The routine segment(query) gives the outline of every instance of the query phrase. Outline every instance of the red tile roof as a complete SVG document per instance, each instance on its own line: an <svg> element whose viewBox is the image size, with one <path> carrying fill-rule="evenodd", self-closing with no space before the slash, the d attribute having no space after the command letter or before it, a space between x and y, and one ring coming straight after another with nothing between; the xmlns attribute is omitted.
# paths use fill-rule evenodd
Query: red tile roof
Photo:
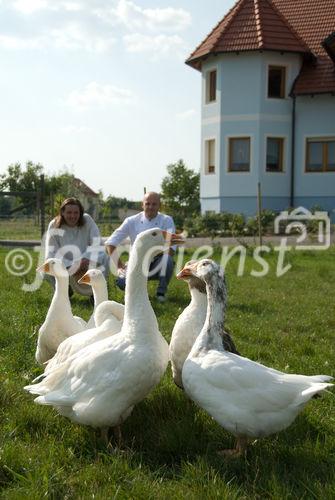
<svg viewBox="0 0 335 500"><path fill-rule="evenodd" d="M322 45L323 40L334 32L335 22L335 0L273 0L278 8L308 45L310 49L317 57L316 64L305 62L292 92L297 95L320 93L335 92L335 67L333 62Z"/></svg>
<svg viewBox="0 0 335 500"><path fill-rule="evenodd" d="M94 197L98 197L99 195L95 192L86 184L80 179L78 178L74 178L74 182L73 183L75 188L79 189L83 194Z"/></svg>
<svg viewBox="0 0 335 500"><path fill-rule="evenodd" d="M239 0L223 19L189 57L186 63L197 69L201 69L202 60L212 54L242 51L269 50L300 53L304 55L314 54L314 61L305 57L301 72L294 85L293 93L298 94L312 93L335 92L335 70L333 62L322 45L322 41L334 31L335 21L335 0Z"/></svg>

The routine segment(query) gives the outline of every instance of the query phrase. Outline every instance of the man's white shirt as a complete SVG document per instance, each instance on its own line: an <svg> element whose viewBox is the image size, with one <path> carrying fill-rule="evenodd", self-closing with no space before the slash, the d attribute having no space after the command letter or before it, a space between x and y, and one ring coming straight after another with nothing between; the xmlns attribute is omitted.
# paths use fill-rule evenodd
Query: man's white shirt
<svg viewBox="0 0 335 500"><path fill-rule="evenodd" d="M163 230L173 233L175 232L175 226L172 217L158 212L157 216L150 220L145 217L144 211L140 213L126 218L122 224L112 234L105 243L107 245L112 245L116 247L129 237L131 244L133 244L138 234L148 229L156 228L157 227Z"/></svg>

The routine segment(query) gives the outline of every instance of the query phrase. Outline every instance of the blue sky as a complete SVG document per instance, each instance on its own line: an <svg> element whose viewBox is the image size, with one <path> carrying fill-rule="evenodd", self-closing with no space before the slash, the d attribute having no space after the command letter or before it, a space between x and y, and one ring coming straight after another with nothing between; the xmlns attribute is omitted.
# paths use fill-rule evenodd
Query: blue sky
<svg viewBox="0 0 335 500"><path fill-rule="evenodd" d="M186 58L235 2L230 0L0 0L0 55L1 65L0 88L0 173L4 172L10 163L31 161L42 163L47 173L60 172L65 167L97 191L101 189L104 195L125 196L131 199L141 199L144 185L150 190L159 190L161 181L166 174L166 166L182 157L190 168L198 171L200 166L200 73L184 64Z"/></svg>

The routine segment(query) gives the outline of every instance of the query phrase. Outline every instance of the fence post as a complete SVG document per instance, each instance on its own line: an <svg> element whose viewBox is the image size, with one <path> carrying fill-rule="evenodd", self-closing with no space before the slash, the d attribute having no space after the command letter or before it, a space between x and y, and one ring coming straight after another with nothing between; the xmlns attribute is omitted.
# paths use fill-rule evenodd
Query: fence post
<svg viewBox="0 0 335 500"><path fill-rule="evenodd" d="M35 223L36 225L40 225L40 190L37 190L36 193L36 214Z"/></svg>
<svg viewBox="0 0 335 500"><path fill-rule="evenodd" d="M50 219L53 219L54 217L54 193L52 190L50 193Z"/></svg>
<svg viewBox="0 0 335 500"><path fill-rule="evenodd" d="M44 174L41 174L40 179L40 210L41 218L40 216L41 226L41 239L42 239L45 232L45 191Z"/></svg>
<svg viewBox="0 0 335 500"><path fill-rule="evenodd" d="M258 206L258 223L259 241L259 246L262 246L262 234L261 215L262 208L261 199L261 184L262 183L258 182L257 196Z"/></svg>

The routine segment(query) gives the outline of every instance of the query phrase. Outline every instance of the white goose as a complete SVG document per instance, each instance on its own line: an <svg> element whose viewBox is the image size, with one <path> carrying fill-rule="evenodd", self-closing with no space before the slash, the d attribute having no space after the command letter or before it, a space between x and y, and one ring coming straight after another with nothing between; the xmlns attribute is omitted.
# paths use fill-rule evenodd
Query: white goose
<svg viewBox="0 0 335 500"><path fill-rule="evenodd" d="M246 451L248 440L266 436L284 429L289 426L312 397L332 386L329 382L333 378L325 375L308 376L288 374L269 368L261 364L225 351L219 334L221 330L226 298L226 291L222 268L210 259L204 259L192 265L193 274L206 282L208 301L208 308L205 324L190 353L183 366L182 377L184 388L189 397L202 407L223 427L237 437L235 450L224 450L224 453L237 456Z"/></svg>
<svg viewBox="0 0 335 500"><path fill-rule="evenodd" d="M97 306L103 302L108 300L108 292L107 283L105 278L101 270L97 269L91 269L86 272L78 282L78 283L83 284L90 285L92 288L94 300L94 309L92 314L87 324L87 329L93 328L97 326L95 320L95 313ZM114 301L110 301L110 306L109 310L111 314L113 314L118 321L123 321L124 311L124 305Z"/></svg>
<svg viewBox="0 0 335 500"><path fill-rule="evenodd" d="M53 358L48 361L44 373L33 380L33 384L41 381L58 366L59 366L71 356L90 344L106 338L120 332L123 323L115 315L115 304L120 305L111 301L105 301L97 306L95 313L95 322L97 326L80 332L64 340L59 346Z"/></svg>
<svg viewBox="0 0 335 500"><path fill-rule="evenodd" d="M27 386L26 390L40 396L35 399L36 403L54 406L59 413L78 423L101 429L103 437L107 439L107 427L117 428L130 414L135 404L139 402L158 384L166 369L168 361L168 345L159 331L156 317L149 301L147 289L147 275L150 261L147 257L148 252L152 258L167 239L172 245L182 241L175 235L169 235L157 227L143 232L137 236L131 252L128 267L128 277L125 296L125 314L122 329L119 334L92 344L78 352L49 374L40 384Z"/></svg>
<svg viewBox="0 0 335 500"><path fill-rule="evenodd" d="M173 329L169 349L173 378L176 385L182 388L182 371L183 365L196 339L203 327L206 318L207 308L207 295L205 282L194 276L188 268L196 261L190 261L185 264L183 269L178 273L177 278L186 281L188 284L191 297L191 301L178 318ZM229 351L239 354L230 335L227 331L223 330L221 334L224 348Z"/></svg>
<svg viewBox="0 0 335 500"><path fill-rule="evenodd" d="M94 308L92 314L87 323L87 330L96 326L94 318L94 314L97 306L104 301L108 300L108 294L107 283L103 274L101 270L95 269L89 269L78 281L79 284L91 285L92 289L94 301Z"/></svg>
<svg viewBox="0 0 335 500"><path fill-rule="evenodd" d="M52 358L61 342L72 335L81 331L87 327L86 322L72 314L71 306L68 294L69 276L67 271L61 260L54 258L48 258L37 270L54 276L55 280L55 291L44 322L39 330L38 336L37 349L35 355L37 362L42 364Z"/></svg>

